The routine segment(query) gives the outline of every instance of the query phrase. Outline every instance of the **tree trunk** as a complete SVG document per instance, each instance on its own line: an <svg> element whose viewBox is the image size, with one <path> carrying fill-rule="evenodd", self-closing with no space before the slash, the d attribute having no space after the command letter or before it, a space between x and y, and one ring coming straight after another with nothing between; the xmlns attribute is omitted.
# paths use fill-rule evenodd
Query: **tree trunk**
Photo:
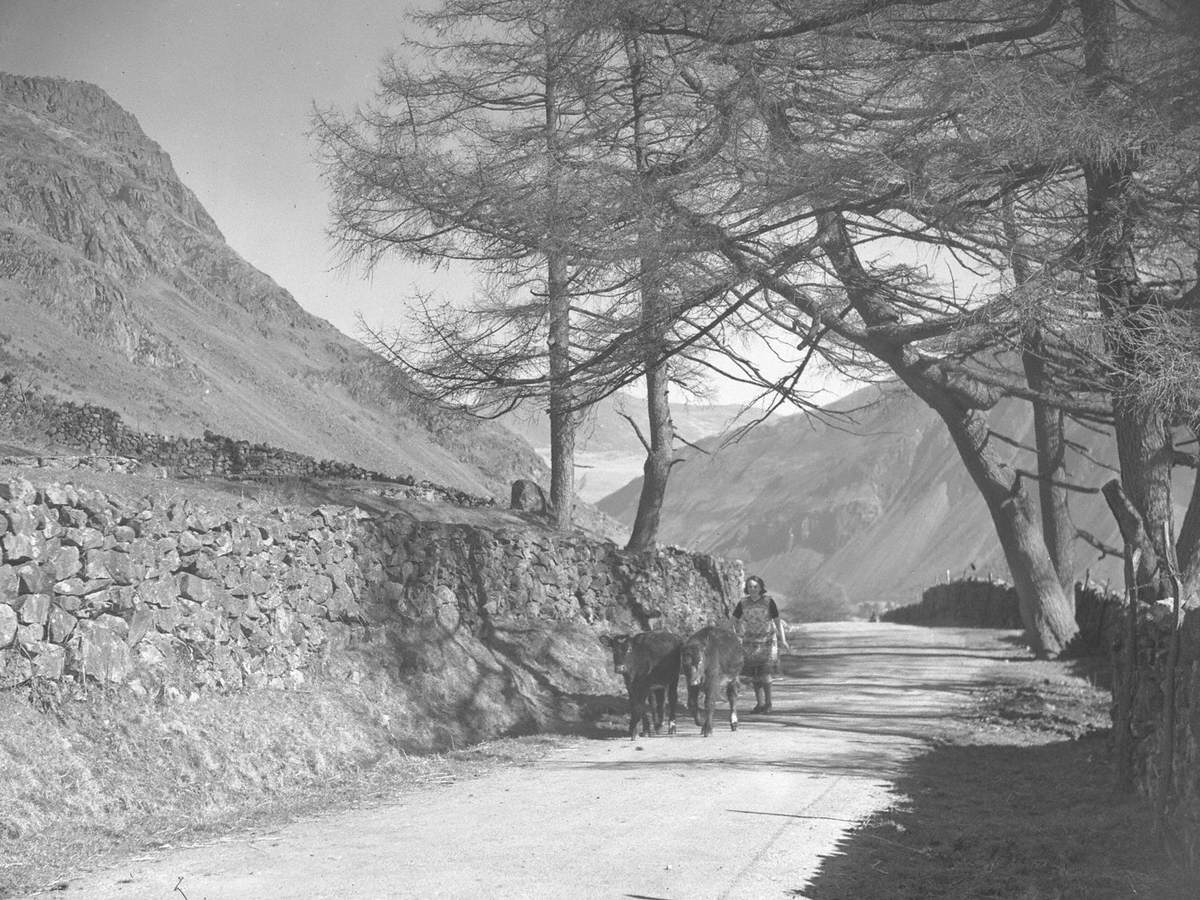
<svg viewBox="0 0 1200 900"><path fill-rule="evenodd" d="M638 236L640 260L639 277L649 432L643 478L637 513L626 549L641 551L651 548L656 540L674 453L674 430L669 407L669 362L662 349L669 316L662 290L662 258L656 221L658 187L648 172L643 116L643 80L646 64L638 35L627 35L625 46L629 68L632 103L632 124L634 135L634 166L648 207L644 212Z"/></svg>
<svg viewBox="0 0 1200 900"><path fill-rule="evenodd" d="M1124 373L1136 373L1140 364L1127 335L1137 329L1142 309L1154 298L1139 285L1138 274L1132 263L1135 215L1131 207L1131 183L1139 161L1137 150L1133 148L1087 161L1083 166L1087 212L1087 254L1101 311L1114 327L1108 330L1110 346L1118 374L1113 394L1114 423L1123 489L1141 518L1148 537L1159 559L1167 558L1164 535L1172 533L1171 470L1174 448L1162 414L1137 398L1133 379ZM1081 16L1087 94L1094 99L1111 87L1115 44L1118 34L1113 0L1076 0ZM1165 579L1158 577L1157 593L1164 597L1171 589ZM1139 585L1127 586L1138 591L1145 579L1139 574Z"/></svg>
<svg viewBox="0 0 1200 900"><path fill-rule="evenodd" d="M1063 411L1042 401L1033 400L1032 407L1037 463L1039 504L1044 542L1064 591L1073 596L1075 567L1074 558L1075 529L1069 515L1068 502L1066 460ZM1040 324L1037 320L1022 338L1022 363L1028 386L1037 394L1046 394L1050 385L1046 370L1046 341ZM1024 247L1024 237L1017 221L1014 200L1008 195L1003 204L1003 224L1010 251L1010 261L1016 285L1028 284L1033 275Z"/></svg>
<svg viewBox="0 0 1200 900"><path fill-rule="evenodd" d="M1173 534L1173 506L1171 494L1171 471L1174 449L1170 433L1159 411L1125 401L1118 394L1113 403L1117 444L1122 487L1143 525L1146 537L1158 561L1169 558L1166 542L1168 534ZM1169 581L1156 564L1150 569L1148 556L1137 574L1138 584L1134 586L1143 597L1147 585L1153 585L1153 597L1145 597L1149 600L1169 596L1172 590Z"/></svg>
<svg viewBox="0 0 1200 900"><path fill-rule="evenodd" d="M1183 600L1191 605L1193 598L1200 594L1200 466L1193 473L1192 491L1184 518L1180 526L1176 549L1184 584Z"/></svg>
<svg viewBox="0 0 1200 900"><path fill-rule="evenodd" d="M550 381L549 404L551 467L550 501L555 525L565 531L572 526L574 502L574 458L576 418L570 372L571 327L567 264L558 244L558 223L556 218L560 203L558 128L557 76L551 26L546 26L544 115L545 145L547 160L547 187L549 219L546 224L547 299L549 324L548 347Z"/></svg>
<svg viewBox="0 0 1200 900"><path fill-rule="evenodd" d="M555 525L564 530L571 528L574 506L574 457L576 426L576 415L570 375L569 349L571 345L570 322L570 304L566 282L565 265L557 255L551 255L547 266L550 315L548 344L551 381L549 409L551 464L550 499Z"/></svg>
<svg viewBox="0 0 1200 900"><path fill-rule="evenodd" d="M644 476L635 521L625 549L637 551L649 549L656 540L673 457L674 430L669 407L669 380L666 362L648 366L646 374L647 406L649 421L649 445L643 469Z"/></svg>
<svg viewBox="0 0 1200 900"><path fill-rule="evenodd" d="M644 257L641 265L642 315L646 346L644 351L649 433L647 441L647 455L643 469L643 480L638 507L627 549L639 551L650 549L656 540L674 454L674 429L669 406L669 362L662 349L667 313L659 287L661 275L657 270L657 259ZM653 245L652 232L646 231L646 245Z"/></svg>
<svg viewBox="0 0 1200 900"><path fill-rule="evenodd" d="M1074 551L1075 530L1069 514L1067 489L1063 486L1067 479L1063 412L1044 402L1034 400L1032 404L1038 475L1038 490L1042 532L1046 548L1064 591L1072 592L1075 574ZM1048 388L1040 333L1034 334L1022 355L1023 365L1030 388L1040 393Z"/></svg>
<svg viewBox="0 0 1200 900"><path fill-rule="evenodd" d="M1030 500L1015 472L1001 464L989 447L989 430L976 406L985 401L970 398L970 386L955 385L944 378L937 366L898 345L868 338L864 348L889 366L909 388L941 416L964 463L988 507L1017 592L1022 622L1034 652L1043 657L1058 656L1079 630L1074 617L1074 601L1064 591L1047 549ZM843 218L836 213L818 216L821 244L850 300L868 326L897 318L859 259Z"/></svg>
<svg viewBox="0 0 1200 900"><path fill-rule="evenodd" d="M1016 474L998 461L990 448L988 427L978 412L962 408L949 392L920 375L897 370L903 381L939 414L949 431L961 458L988 507L1016 589L1022 622L1033 650L1040 657L1057 657L1079 631L1074 614L1074 598L1064 590L1047 549L1031 500Z"/></svg>

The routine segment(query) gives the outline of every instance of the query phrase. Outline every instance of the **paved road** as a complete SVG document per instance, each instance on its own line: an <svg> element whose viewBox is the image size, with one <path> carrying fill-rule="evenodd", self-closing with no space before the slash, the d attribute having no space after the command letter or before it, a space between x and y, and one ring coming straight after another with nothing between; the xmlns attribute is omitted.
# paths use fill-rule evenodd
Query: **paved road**
<svg viewBox="0 0 1200 900"><path fill-rule="evenodd" d="M675 737L586 741L529 766L401 796L394 804L298 822L271 833L171 851L73 881L59 896L105 900L207 900L435 898L755 898L803 897L805 886L853 825L893 802L890 785L909 759L923 750L935 728L964 707L985 682L987 669L1014 652L999 632L845 623L804 627L777 681L772 715L744 716L738 733L730 732L723 717L714 735L704 740L687 718Z"/></svg>

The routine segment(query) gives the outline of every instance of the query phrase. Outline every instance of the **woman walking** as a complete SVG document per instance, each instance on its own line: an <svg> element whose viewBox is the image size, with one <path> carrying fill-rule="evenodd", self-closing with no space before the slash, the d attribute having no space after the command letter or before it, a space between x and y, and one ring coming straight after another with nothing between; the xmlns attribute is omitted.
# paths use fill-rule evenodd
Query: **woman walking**
<svg viewBox="0 0 1200 900"><path fill-rule="evenodd" d="M755 690L756 704L751 713L771 712L772 707L772 687L771 676L778 666L779 647L790 650L775 601L766 592L764 580L758 576L751 576L745 580L744 596L734 609L735 629L742 640L745 657L743 673L751 678Z"/></svg>

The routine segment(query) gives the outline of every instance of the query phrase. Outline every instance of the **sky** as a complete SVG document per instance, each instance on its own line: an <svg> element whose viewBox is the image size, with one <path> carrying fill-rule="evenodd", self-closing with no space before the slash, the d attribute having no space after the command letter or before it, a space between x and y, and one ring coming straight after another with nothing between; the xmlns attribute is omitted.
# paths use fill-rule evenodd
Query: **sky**
<svg viewBox="0 0 1200 900"><path fill-rule="evenodd" d="M374 327L390 328L403 324L403 299L431 290L451 301L472 294L475 284L468 270L439 271L398 260L385 264L367 280L361 268L339 267L328 237L328 194L315 161L315 142L308 136L314 105L348 111L372 98L381 61L399 46L406 28L406 15L420 0L0 0L0 70L19 75L56 76L93 82L136 117L146 134L169 154L179 177L199 198L234 250L293 294L302 307L354 337L360 337L357 315ZM724 402L741 401L745 393L726 387L715 398Z"/></svg>
<svg viewBox="0 0 1200 900"><path fill-rule="evenodd" d="M305 309L357 337L355 317L360 311L371 324L391 324L399 313L398 299L418 288L470 293L472 282L468 275L451 276L397 261L366 282L361 269L338 269L328 236L328 195L315 162L315 143L307 136L314 104L348 110L371 99L380 62L400 41L410 3L403 0L0 0L0 70L14 74L56 76L93 82L138 119L145 133L169 154L179 176L211 214L232 248L291 292Z"/></svg>

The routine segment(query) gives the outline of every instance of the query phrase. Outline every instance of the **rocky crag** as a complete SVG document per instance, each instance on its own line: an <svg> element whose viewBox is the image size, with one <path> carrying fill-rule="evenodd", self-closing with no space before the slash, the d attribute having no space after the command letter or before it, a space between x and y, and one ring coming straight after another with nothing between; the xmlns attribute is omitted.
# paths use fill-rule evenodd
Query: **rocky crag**
<svg viewBox="0 0 1200 900"><path fill-rule="evenodd" d="M11 373L17 384L116 411L135 431L195 437L209 430L319 458L336 458L379 472L405 474L503 498L515 477L545 480L545 465L528 446L499 427L436 411L415 399L403 381L356 342L303 310L289 293L230 250L213 220L175 173L168 155L142 132L135 118L90 83L0 74L0 371Z"/></svg>

